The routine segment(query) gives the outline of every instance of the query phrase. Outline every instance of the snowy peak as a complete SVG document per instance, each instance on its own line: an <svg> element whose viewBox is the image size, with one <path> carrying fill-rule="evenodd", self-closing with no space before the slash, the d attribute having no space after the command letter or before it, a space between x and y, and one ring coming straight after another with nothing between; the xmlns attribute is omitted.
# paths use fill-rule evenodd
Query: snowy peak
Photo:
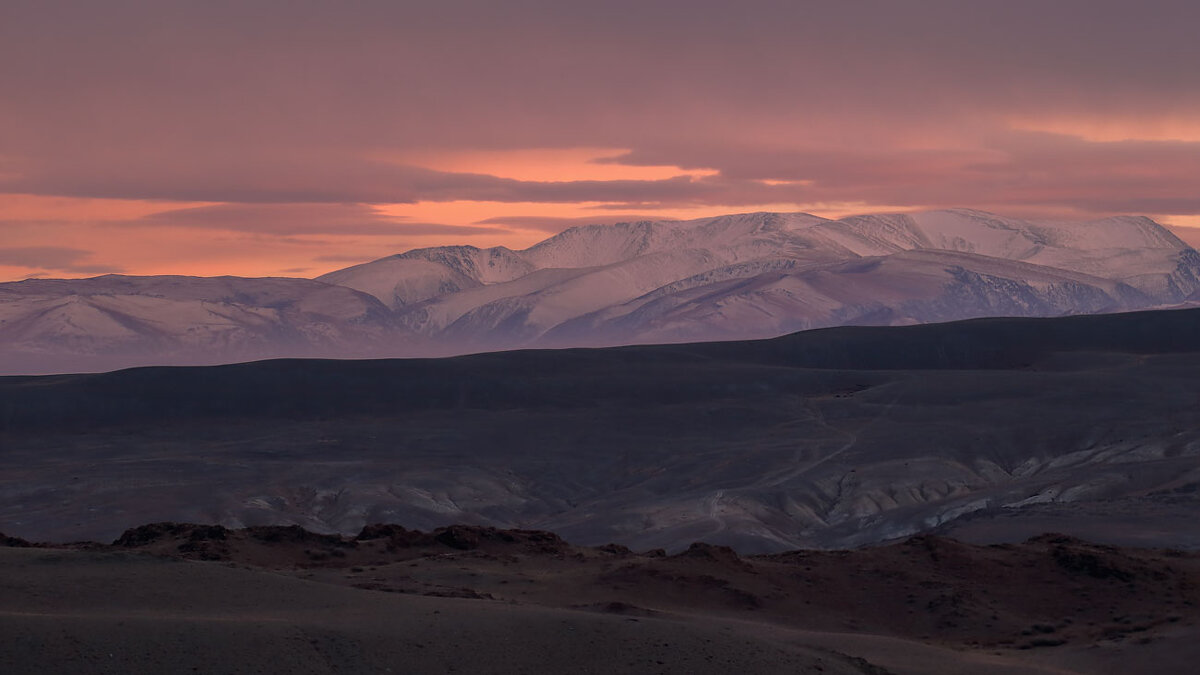
<svg viewBox="0 0 1200 675"><path fill-rule="evenodd" d="M881 214L849 217L836 221L830 221L817 228L820 234L831 242L841 245L852 254L862 256L884 255L900 251L933 247L932 243L921 231L914 220L906 214Z"/></svg>
<svg viewBox="0 0 1200 675"><path fill-rule="evenodd" d="M802 232L822 223L832 222L826 219L800 212L789 213L756 212L750 213L727 215L682 222L680 227L685 230L693 244L700 245L706 243L729 244L745 238L769 238L788 237L795 233Z"/></svg>
<svg viewBox="0 0 1200 675"><path fill-rule="evenodd" d="M607 265L677 245L681 238L682 224L674 221L639 221L609 225L589 225L572 227L521 252L522 257L537 268L577 268Z"/></svg>
<svg viewBox="0 0 1200 675"><path fill-rule="evenodd" d="M418 249L386 258L335 271L317 278L321 282L348 287L372 295L391 308L396 309L483 285L511 281L532 272L535 268L512 251L504 247L481 249L471 246L447 246Z"/></svg>
<svg viewBox="0 0 1200 675"><path fill-rule="evenodd" d="M1168 230L1147 217L1123 216L1088 222L1038 223L967 209L953 209L905 214L874 214L850 217L828 223L819 230L861 255L876 255L902 250L934 249L970 253L1014 260L1028 260L1047 248L1072 249L1079 252L1119 249L1158 249L1181 250L1189 248Z"/></svg>
<svg viewBox="0 0 1200 675"><path fill-rule="evenodd" d="M499 283L512 280L530 272L535 268L507 247L497 247L482 249L467 245L458 245L417 249L395 256L402 259L423 260L441 265L468 278L483 284Z"/></svg>
<svg viewBox="0 0 1200 675"><path fill-rule="evenodd" d="M864 215L831 220L802 213L745 213L681 221L649 221L573 227L525 250L448 246L418 249L325 274L317 280L109 276L86 280L34 280L0 286L0 367L9 372L95 370L108 364L207 363L289 355L430 356L525 347L563 347L769 337L804 329L850 324L907 324L985 316L1036 316L1123 311L1200 302L1200 254L1149 218L1124 216L1083 223L1034 222L963 209L909 213Z"/></svg>
<svg viewBox="0 0 1200 675"><path fill-rule="evenodd" d="M710 251L715 257L730 262L786 252L799 244L810 247L802 233L828 220L804 213L769 213L762 212L728 215L684 221L649 221L573 227L518 254L539 268L576 268L608 265L655 253L691 249Z"/></svg>
<svg viewBox="0 0 1200 675"><path fill-rule="evenodd" d="M1081 252L1120 249L1158 249L1183 250L1189 247L1163 226L1144 216L1119 216L1084 222L1034 222L998 216L989 213L963 209L911 213L910 218L929 243L927 247L1014 259L1027 259L1047 247L1071 249Z"/></svg>
<svg viewBox="0 0 1200 675"><path fill-rule="evenodd" d="M1023 261L1037 252L1046 243L1029 230L1029 224L1021 220L1003 218L982 212L965 210L947 210L918 213L909 216L929 245L915 248L929 248L975 254Z"/></svg>
<svg viewBox="0 0 1200 675"><path fill-rule="evenodd" d="M831 325L880 311L888 303L938 302L938 309L888 310L897 321L921 321L936 316L983 315L993 311L1046 314L1178 303L1197 290L1197 265L1181 253L1187 248L1164 228L1144 217L1122 217L1087 223L1035 223L965 208L914 213L865 215L830 220L802 213L744 213L681 221L647 221L573 227L523 251L456 246L421 249L326 275L320 279L368 292L399 312L402 324L417 332L471 344L473 349L533 344L543 335L564 333L560 326L586 326L572 335L609 333L611 342L644 341L649 323L662 323L666 312L679 335L735 337L753 329L753 336L776 334L786 328ZM949 288L974 300L937 299ZM967 277L1001 290L961 287ZM906 256L909 252L947 253L960 257ZM1007 303L996 294L1024 294L1021 300ZM598 325L620 317L620 331ZM875 260L866 267L842 264L863 259ZM889 291L889 282L903 291L898 295ZM878 269L869 276L865 275L852 270ZM702 297L706 310L693 307Z"/></svg>
<svg viewBox="0 0 1200 675"><path fill-rule="evenodd" d="M520 252L501 247L482 249L471 246L448 246L419 249L326 274L317 280L369 293L393 309L411 307L481 286L509 283L537 270L598 268L624 263L648 255L693 250L700 254L681 258L685 267L665 270L676 282L732 265L749 265L757 261L789 260L793 263L826 263L855 257L888 255L911 250L943 250L1048 265L1090 274L1101 272L1104 264L1095 253L1116 250L1182 250L1188 247L1157 223L1142 217L1115 217L1088 223L1035 223L968 209L953 209L905 214L873 214L830 220L803 213L744 213L682 221L644 221L572 227ZM1141 262L1134 261L1131 269L1114 270L1120 279L1142 273ZM1099 257L1106 261L1113 257L1106 253Z"/></svg>
<svg viewBox="0 0 1200 675"><path fill-rule="evenodd" d="M1070 223L1032 225L1030 229L1052 246L1090 251L1118 249L1158 249L1183 250L1191 248L1165 227L1144 216L1117 216L1080 224Z"/></svg>
<svg viewBox="0 0 1200 675"><path fill-rule="evenodd" d="M68 280L30 280L0 285L0 373L87 371L151 364L209 364L288 356L348 356L377 353L382 341L392 341L399 335L393 313L371 295L309 279L163 276L141 277L109 275L90 279Z"/></svg>

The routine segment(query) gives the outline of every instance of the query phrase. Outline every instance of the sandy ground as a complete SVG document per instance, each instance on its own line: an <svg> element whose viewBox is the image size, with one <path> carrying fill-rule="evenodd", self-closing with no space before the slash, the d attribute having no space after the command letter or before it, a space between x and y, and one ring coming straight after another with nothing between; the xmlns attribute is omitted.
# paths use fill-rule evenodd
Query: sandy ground
<svg viewBox="0 0 1200 675"><path fill-rule="evenodd" d="M723 548L700 545L676 556L637 554L618 547L576 548L547 533L454 527L427 534L388 526L355 538L314 535L295 528L261 528L239 531L173 524L134 529L113 546L0 547L0 672L84 673L226 672L231 673L541 672L756 673L1185 673L1199 656L1200 559L1191 554L1094 546L1062 537L1046 537L1016 546L977 547L934 537L854 552L809 552L743 557Z"/></svg>
<svg viewBox="0 0 1200 675"><path fill-rule="evenodd" d="M616 672L719 673L872 672L859 663L821 648L759 635L756 627L716 622L637 618L485 601L374 592L319 583L215 563L168 561L140 555L7 549L0 552L4 591L0 596L0 631L6 637L0 650L0 671L11 673L165 673L169 672L282 673L465 673Z"/></svg>

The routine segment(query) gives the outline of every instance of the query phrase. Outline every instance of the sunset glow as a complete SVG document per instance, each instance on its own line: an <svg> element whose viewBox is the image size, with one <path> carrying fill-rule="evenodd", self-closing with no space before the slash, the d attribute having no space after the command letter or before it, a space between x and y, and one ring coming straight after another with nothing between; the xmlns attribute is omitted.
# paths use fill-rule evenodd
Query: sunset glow
<svg viewBox="0 0 1200 675"><path fill-rule="evenodd" d="M65 13L39 3L15 3L0 26L0 280L104 274L312 275L416 247L458 243L523 248L572 225L645 218L690 218L745 211L804 211L823 216L970 206L1014 216L1088 219L1123 213L1149 214L1195 244L1200 209L1200 48L1190 32L1200 19L1190 3L1165 3L1134 15L1121 3L875 3L853 8L768 2L586 5L579 3L413 3L291 4L264 1L237 5L76 3Z"/></svg>
<svg viewBox="0 0 1200 675"><path fill-rule="evenodd" d="M1012 121L1012 127L1020 131L1039 132L1078 137L1086 141L1096 143L1110 143L1133 141L1200 143L1200 118L1195 115L1159 116L1152 113L1140 118L1108 118L1089 116L1069 118L1017 118Z"/></svg>
<svg viewBox="0 0 1200 675"><path fill-rule="evenodd" d="M395 155L381 154L378 159L404 165L413 165L432 170L455 173L478 173L516 180L550 182L561 181L662 180L684 176L697 177L718 175L716 169L685 170L677 166L632 166L620 164L612 160L628 153L629 149L582 148L536 148L525 149L482 151L417 151Z"/></svg>

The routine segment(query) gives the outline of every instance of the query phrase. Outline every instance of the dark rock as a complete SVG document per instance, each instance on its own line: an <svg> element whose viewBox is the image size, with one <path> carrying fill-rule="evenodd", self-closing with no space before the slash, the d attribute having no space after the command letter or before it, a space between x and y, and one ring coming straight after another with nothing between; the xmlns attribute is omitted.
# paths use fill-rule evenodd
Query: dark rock
<svg viewBox="0 0 1200 675"><path fill-rule="evenodd" d="M371 524L364 526L355 539L359 541L367 541L387 539L387 549L392 550L399 548L408 548L416 546L427 546L435 543L434 537L430 534L416 530L410 530L399 525L391 524Z"/></svg>
<svg viewBox="0 0 1200 675"><path fill-rule="evenodd" d="M218 525L207 526L201 525L194 526L189 535L190 541L224 541L227 537L228 531L225 527Z"/></svg>
<svg viewBox="0 0 1200 675"><path fill-rule="evenodd" d="M1057 546L1051 550L1051 556L1060 567L1072 573L1084 574L1099 579L1106 579L1110 578L1122 581L1132 581L1135 575L1123 569L1093 553L1082 551L1071 550L1063 546Z"/></svg>
<svg viewBox="0 0 1200 675"><path fill-rule="evenodd" d="M695 542L686 550L671 557L693 559L717 562L742 568L750 568L750 564L745 561L731 548L727 546L713 545L702 542Z"/></svg>
<svg viewBox="0 0 1200 675"><path fill-rule="evenodd" d="M520 545L525 551L533 553L563 553L570 545L555 533L537 530L506 530L488 527L456 525L435 529L433 537L437 542L449 547L461 550L474 550L486 544L513 545Z"/></svg>
<svg viewBox="0 0 1200 675"><path fill-rule="evenodd" d="M188 533L195 526L187 523L163 522L158 522L137 527L126 530L118 539L113 542L113 546L130 547L138 547L150 544L170 536L178 536Z"/></svg>
<svg viewBox="0 0 1200 675"><path fill-rule="evenodd" d="M455 525L434 530L434 538L437 542L454 549L463 550L472 550L478 548L481 540L478 528Z"/></svg>
<svg viewBox="0 0 1200 675"><path fill-rule="evenodd" d="M352 547L356 545L355 540L349 540L338 535L332 535L313 533L297 525L288 526L260 526L245 528L245 532L250 538L267 543L313 543L339 547Z"/></svg>
<svg viewBox="0 0 1200 675"><path fill-rule="evenodd" d="M628 557L634 555L632 551L628 547L613 543L609 543L596 548L596 550L618 557Z"/></svg>
<svg viewBox="0 0 1200 675"><path fill-rule="evenodd" d="M29 542L20 538L7 536L0 532L0 547L29 547L33 545Z"/></svg>

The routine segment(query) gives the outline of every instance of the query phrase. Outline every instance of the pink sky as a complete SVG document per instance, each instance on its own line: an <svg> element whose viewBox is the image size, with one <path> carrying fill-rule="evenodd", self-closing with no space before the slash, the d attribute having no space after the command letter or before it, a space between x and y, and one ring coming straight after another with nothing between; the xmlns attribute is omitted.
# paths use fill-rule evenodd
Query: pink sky
<svg viewBox="0 0 1200 675"><path fill-rule="evenodd" d="M1194 2L1017 1L1001 2L521 2L63 2L5 2L0 39L0 279L92 275L106 272L309 276L419 246L455 243L524 247L572 224L636 218L678 218L757 210L804 211L825 215L962 206L1030 217L1089 218L1121 213L1149 214L1200 245L1200 43L1193 38L1200 11Z"/></svg>

